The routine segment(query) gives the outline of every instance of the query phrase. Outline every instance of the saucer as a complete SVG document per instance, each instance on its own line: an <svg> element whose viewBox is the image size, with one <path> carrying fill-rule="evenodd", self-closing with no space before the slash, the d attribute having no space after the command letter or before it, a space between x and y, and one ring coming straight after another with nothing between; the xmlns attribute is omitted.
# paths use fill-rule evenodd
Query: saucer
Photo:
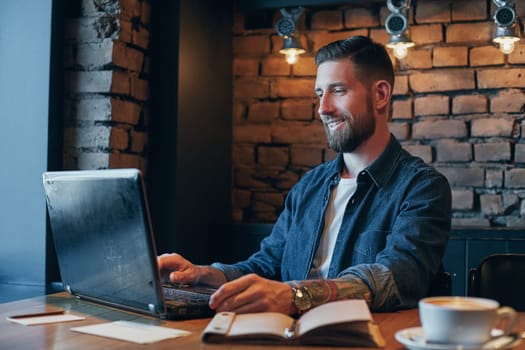
<svg viewBox="0 0 525 350"><path fill-rule="evenodd" d="M513 334L488 341L487 343L474 345L446 344L427 343L425 339L425 335L422 327L414 327L398 331L395 335L396 340L403 344L408 350L469 350L492 349L497 350L510 349L519 344L521 340L519 334Z"/></svg>

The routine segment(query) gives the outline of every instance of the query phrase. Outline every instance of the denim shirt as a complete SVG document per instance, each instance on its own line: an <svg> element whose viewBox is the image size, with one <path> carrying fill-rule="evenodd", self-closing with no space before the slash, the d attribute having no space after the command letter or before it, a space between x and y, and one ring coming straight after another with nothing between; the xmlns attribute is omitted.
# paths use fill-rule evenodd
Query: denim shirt
<svg viewBox="0 0 525 350"><path fill-rule="evenodd" d="M450 234L451 220L451 191L447 179L428 164L406 152L392 134L389 144L380 156L357 176L357 190L347 204L328 273L328 279L358 279L365 283L372 293L371 309L376 310L390 310L417 306L417 301L427 294L433 277L441 267L444 250ZM324 213L328 204L332 188L338 184L344 164L342 154L335 159L322 164L306 173L287 195L283 211L276 222L270 235L261 242L260 250L246 260L230 265L217 263L211 264L225 273L227 279L231 280L249 273L255 273L265 278L286 281L306 279L317 249L324 225Z"/></svg>

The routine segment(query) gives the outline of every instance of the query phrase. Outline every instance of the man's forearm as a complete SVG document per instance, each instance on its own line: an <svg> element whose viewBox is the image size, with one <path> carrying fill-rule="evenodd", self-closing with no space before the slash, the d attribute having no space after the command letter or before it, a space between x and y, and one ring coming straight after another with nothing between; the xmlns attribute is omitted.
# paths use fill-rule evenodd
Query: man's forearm
<svg viewBox="0 0 525 350"><path fill-rule="evenodd" d="M343 279L333 279L329 280L313 280L295 281L292 283L306 288L312 299L313 306L321 305L328 302L345 299L364 299L369 305L371 301L371 292L365 283L358 279L347 280Z"/></svg>

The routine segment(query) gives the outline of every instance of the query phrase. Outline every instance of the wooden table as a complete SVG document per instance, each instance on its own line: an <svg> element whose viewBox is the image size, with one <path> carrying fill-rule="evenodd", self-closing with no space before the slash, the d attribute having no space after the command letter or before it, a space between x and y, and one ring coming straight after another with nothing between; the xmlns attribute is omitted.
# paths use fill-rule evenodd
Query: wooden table
<svg viewBox="0 0 525 350"><path fill-rule="evenodd" d="M179 321L166 321L119 310L84 301L79 301L65 293L59 293L50 295L2 304L0 304L0 348L13 350L18 349L72 349L76 350L85 349L136 349L205 350L245 349L250 350L273 349L277 350L286 348L298 350L327 349L333 350L342 348L326 347L305 347L295 346L291 347L236 344L207 344L200 341L200 334L211 319L202 319ZM73 332L69 328L113 321L117 320L139 321L161 326L192 331L190 336L166 340L150 344L143 345ZM373 315L381 330L387 344L386 349L405 349L394 337L396 332L401 329L420 325L417 309L388 313L377 313ZM63 308L76 315L85 316L85 320L44 325L25 326L7 321L6 317L10 315L48 311L58 308ZM520 313L520 330L525 324L525 313ZM525 349L524 341L514 349Z"/></svg>

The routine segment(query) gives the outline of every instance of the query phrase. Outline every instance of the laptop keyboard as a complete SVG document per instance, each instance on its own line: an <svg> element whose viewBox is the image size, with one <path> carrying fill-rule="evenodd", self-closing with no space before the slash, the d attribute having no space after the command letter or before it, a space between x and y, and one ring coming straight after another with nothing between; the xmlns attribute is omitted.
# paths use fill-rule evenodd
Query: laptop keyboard
<svg viewBox="0 0 525 350"><path fill-rule="evenodd" d="M187 286L181 287L177 286L165 285L163 287L164 296L167 300L171 301L187 303L192 304L207 304L209 300L211 294L214 290L209 288L203 287L197 287Z"/></svg>

